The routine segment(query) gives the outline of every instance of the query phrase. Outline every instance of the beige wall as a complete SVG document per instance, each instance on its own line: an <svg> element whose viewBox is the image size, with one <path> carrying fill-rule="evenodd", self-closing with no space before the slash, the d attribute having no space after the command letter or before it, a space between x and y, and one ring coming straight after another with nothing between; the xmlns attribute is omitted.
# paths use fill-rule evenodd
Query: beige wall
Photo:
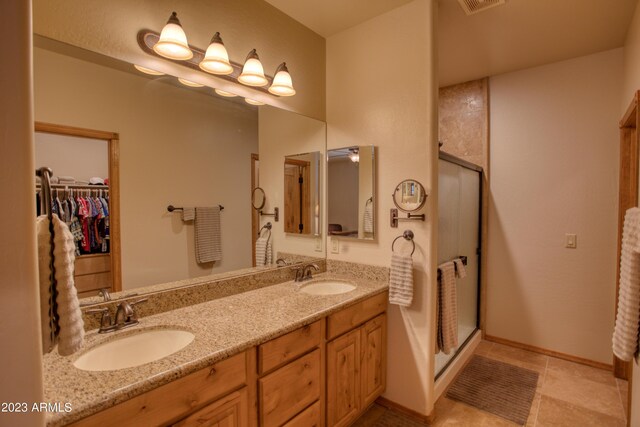
<svg viewBox="0 0 640 427"><path fill-rule="evenodd" d="M622 48L601 53L493 77L490 82L491 169L489 219L487 311L487 334L608 364L612 361L611 341L614 313L617 225L618 120L622 70ZM577 234L577 249L565 249L565 233Z"/></svg>
<svg viewBox="0 0 640 427"><path fill-rule="evenodd" d="M429 414L433 407L434 316L437 226L437 145L436 98L434 36L435 1L417 0L327 39L327 103L328 149L356 145L376 145L378 158L377 179L376 241L340 240L340 254L329 253L327 258L389 266L392 239L410 227L415 233L416 252L414 257L415 292L413 305L405 310L392 305L389 311L388 384L385 397L422 414ZM393 205L390 195L397 184L405 178L417 179L424 184L430 197L423 212L427 214L427 222L402 222L398 230L388 227L389 210Z"/></svg>
<svg viewBox="0 0 640 427"><path fill-rule="evenodd" d="M320 182L323 183L320 188L321 200L324 200L324 167L326 132L326 123L311 118L267 106L260 107L259 114L259 164L260 186L264 189L266 196L265 212L271 213L276 206L284 213L284 156L313 152L320 152L321 163ZM273 217L263 216L260 221L260 227L267 222L272 222L272 237L274 255L278 252L284 252L310 256L324 256L324 250L321 237L307 236L285 233L283 220L275 223ZM325 219L320 218L320 229L324 235ZM320 240L320 250L316 250L316 243Z"/></svg>
<svg viewBox="0 0 640 427"><path fill-rule="evenodd" d="M37 132L34 137L35 145L35 161L36 167L48 166L54 171L54 176L71 176L80 181L88 183L91 177L109 178L109 162L108 141Z"/></svg>
<svg viewBox="0 0 640 427"><path fill-rule="evenodd" d="M122 268L124 289L245 268L251 266L250 154L257 152L257 113L255 108L236 104L141 76L119 71L37 48L35 52L35 118L40 121L120 133L120 165ZM170 204L177 206L210 206L221 204L225 207L221 219L223 260L214 264L199 265L195 262L193 225L182 222L180 213L168 213L165 207Z"/></svg>
<svg viewBox="0 0 640 427"><path fill-rule="evenodd" d="M33 130L30 1L0 2L0 13L5 21L0 28L0 38L12 41L1 45L0 54L4 61L12 66L3 68L3 77L0 81L0 129L0 175L0 192L5 200L11 201L11 208L4 210L3 219L0 223L0 273L2 280L0 287L0 310L2 317L0 324L0 339L3 349L0 353L0 402L26 402L30 404L42 401L42 367L37 276L33 189L35 184L33 153ZM24 413L0 413L0 424L15 426L36 426L44 424L44 413L30 412Z"/></svg>
<svg viewBox="0 0 640 427"><path fill-rule="evenodd" d="M52 2L48 0L34 0L34 32L38 34L132 63L136 63L205 84L227 90L323 120L325 116L325 39L262 0L218 0L214 2L178 2L167 0L159 0L151 2L120 0L107 1L93 0L67 0L63 2ZM249 50L256 48L267 74L273 75L276 68L281 62L286 61L298 94L290 98L278 98L250 89L246 86L232 83L146 54L137 46L136 35L143 28L160 31L173 10L177 12L191 45L205 50L214 32L220 31L232 61L243 63Z"/></svg>
<svg viewBox="0 0 640 427"><path fill-rule="evenodd" d="M618 116L621 117L627 109L636 91L640 90L640 7L636 6L636 9L627 36L623 51L624 53L624 67L623 72L621 105ZM633 363L633 372L631 396L632 396L630 426L633 427L640 427L640 360L636 359Z"/></svg>

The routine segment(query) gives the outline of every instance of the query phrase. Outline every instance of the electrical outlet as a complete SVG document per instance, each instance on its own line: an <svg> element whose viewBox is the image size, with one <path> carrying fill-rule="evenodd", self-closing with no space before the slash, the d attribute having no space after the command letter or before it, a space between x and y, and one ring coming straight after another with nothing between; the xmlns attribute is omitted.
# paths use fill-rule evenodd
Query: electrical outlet
<svg viewBox="0 0 640 427"><path fill-rule="evenodd" d="M322 252L322 239L318 237L318 238L315 239L315 251L318 252Z"/></svg>
<svg viewBox="0 0 640 427"><path fill-rule="evenodd" d="M566 241L565 247L574 249L577 248L577 235L575 234L567 234L565 235Z"/></svg>
<svg viewBox="0 0 640 427"><path fill-rule="evenodd" d="M331 252L334 254L339 254L340 252L340 242L338 239L334 238L332 238L331 241Z"/></svg>

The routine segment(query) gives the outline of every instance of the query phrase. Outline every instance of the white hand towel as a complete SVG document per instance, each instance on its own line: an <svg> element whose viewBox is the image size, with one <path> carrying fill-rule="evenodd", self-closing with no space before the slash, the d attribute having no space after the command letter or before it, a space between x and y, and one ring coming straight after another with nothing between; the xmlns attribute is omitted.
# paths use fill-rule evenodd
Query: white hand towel
<svg viewBox="0 0 640 427"><path fill-rule="evenodd" d="M365 233L373 233L374 231L373 203L372 199L368 199L365 204L364 212L363 217L363 229Z"/></svg>
<svg viewBox="0 0 640 427"><path fill-rule="evenodd" d="M404 255L393 252L391 260L391 265L389 281L389 303L407 307L411 305L413 297L413 265L411 255Z"/></svg>
<svg viewBox="0 0 640 427"><path fill-rule="evenodd" d="M220 206L213 207L199 207L195 208L195 237L196 261L200 264L222 260L220 220Z"/></svg>
<svg viewBox="0 0 640 427"><path fill-rule="evenodd" d="M456 276L461 279L465 278L467 274L466 275L466 270L465 266L463 262L460 258L458 258L454 260Z"/></svg>
<svg viewBox="0 0 640 427"><path fill-rule="evenodd" d="M54 260L56 287L56 303L59 329L58 344L58 353L63 356L73 354L82 347L84 336L84 326L74 281L75 244L74 238L66 224L53 214L54 232Z"/></svg>
<svg viewBox="0 0 640 427"><path fill-rule="evenodd" d="M620 272L620 284L616 319L612 343L614 354L623 361L631 361L638 348L638 334L640 326L640 208L631 208L626 212L623 230Z"/></svg>
<svg viewBox="0 0 640 427"><path fill-rule="evenodd" d="M39 216L36 220L38 248L38 257L43 351L48 354L57 342L59 354L65 356L75 353L82 347L84 335L84 326L74 281L75 244L73 236L69 230L67 225L54 214L53 218L54 240L54 261L55 277L52 277L50 266L50 237L49 222L46 216ZM55 287L51 287L54 280ZM55 297L51 296L53 290Z"/></svg>
<svg viewBox="0 0 640 427"><path fill-rule="evenodd" d="M46 215L40 215L36 220L38 259L41 317L42 348L44 354L51 352L56 343L55 330L56 330L55 317L53 311L53 298L51 292L51 287L50 250L50 239L49 222Z"/></svg>
<svg viewBox="0 0 640 427"><path fill-rule="evenodd" d="M438 266L441 273L438 283L438 303L437 316L438 320L437 329L437 350L448 354L454 349L458 347L458 331L457 308L457 294L455 272L454 262L450 261Z"/></svg>
<svg viewBox="0 0 640 427"><path fill-rule="evenodd" d="M259 237L256 241L256 266L263 266L272 264L272 249L271 240L268 235L264 235Z"/></svg>

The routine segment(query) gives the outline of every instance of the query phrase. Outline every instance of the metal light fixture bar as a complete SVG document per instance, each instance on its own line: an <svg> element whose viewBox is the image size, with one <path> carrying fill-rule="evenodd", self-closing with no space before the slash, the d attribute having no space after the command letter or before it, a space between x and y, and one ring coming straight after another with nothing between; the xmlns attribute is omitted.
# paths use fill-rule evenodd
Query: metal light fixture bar
<svg viewBox="0 0 640 427"><path fill-rule="evenodd" d="M226 75L211 74L203 71L199 66L200 62L204 59L205 51L189 44L190 49L193 53L193 57L188 60L174 60L163 57L159 55L153 50L153 46L157 43L160 37L160 33L151 30L143 29L138 32L137 37L138 44L143 51L149 55L187 67L202 73L229 81L234 83L238 83L238 78L243 70L243 65L230 60L230 63L233 68L233 73ZM273 96L279 96L269 92L268 88L272 85L273 77L265 74L269 84L262 87L250 87L251 89L263 92Z"/></svg>

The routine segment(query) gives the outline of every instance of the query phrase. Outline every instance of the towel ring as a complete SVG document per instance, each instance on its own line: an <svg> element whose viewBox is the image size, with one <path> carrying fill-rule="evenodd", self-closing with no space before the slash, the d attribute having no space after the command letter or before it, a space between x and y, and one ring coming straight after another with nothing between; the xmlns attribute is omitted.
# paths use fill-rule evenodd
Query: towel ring
<svg viewBox="0 0 640 427"><path fill-rule="evenodd" d="M393 240L392 245L392 252L394 252L394 246L397 240L401 238L403 238L406 240L411 242L413 246L413 248L410 255L412 256L414 254L416 246L414 240L413 242L414 234L411 230L405 230L401 236L398 236Z"/></svg>

